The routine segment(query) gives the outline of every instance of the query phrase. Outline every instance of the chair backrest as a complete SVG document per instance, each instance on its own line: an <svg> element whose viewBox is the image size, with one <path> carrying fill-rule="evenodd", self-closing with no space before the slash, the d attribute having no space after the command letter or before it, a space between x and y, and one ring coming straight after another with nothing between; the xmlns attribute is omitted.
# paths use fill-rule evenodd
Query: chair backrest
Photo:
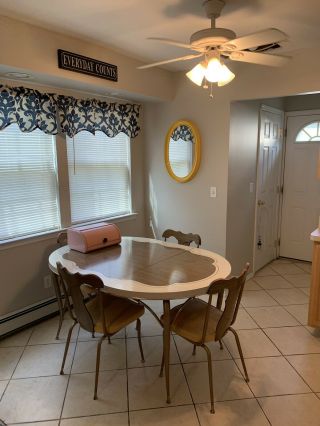
<svg viewBox="0 0 320 426"><path fill-rule="evenodd" d="M215 333L215 339L220 340L226 333L230 326L232 326L236 320L242 295L247 273L251 264L247 263L240 276L216 281L212 283L207 292L209 295L208 307L206 315L203 333L203 338L206 336L210 309L213 295L218 293L220 296L226 289L228 292L224 309L216 328Z"/></svg>
<svg viewBox="0 0 320 426"><path fill-rule="evenodd" d="M170 229L168 229L163 232L162 237L163 237L165 241L170 237L175 237L178 242L178 244L189 246L193 242L195 243L198 248L201 244L201 239L200 235L196 234L189 233L187 234L180 232L182 231L177 231Z"/></svg>
<svg viewBox="0 0 320 426"><path fill-rule="evenodd" d="M89 284L99 292L99 289L104 287L103 283L99 277L95 275L91 274L87 274L83 275L79 273L72 274L58 261L57 266L58 272L61 279L62 284L65 288L66 293L70 295L72 300L73 306L77 321L78 321L81 327L90 332L94 332L94 321L85 304L83 294L81 290L81 285L85 284Z"/></svg>
<svg viewBox="0 0 320 426"><path fill-rule="evenodd" d="M65 231L63 231L59 233L57 237L57 243L60 245L67 245L68 242L67 237L67 232Z"/></svg>

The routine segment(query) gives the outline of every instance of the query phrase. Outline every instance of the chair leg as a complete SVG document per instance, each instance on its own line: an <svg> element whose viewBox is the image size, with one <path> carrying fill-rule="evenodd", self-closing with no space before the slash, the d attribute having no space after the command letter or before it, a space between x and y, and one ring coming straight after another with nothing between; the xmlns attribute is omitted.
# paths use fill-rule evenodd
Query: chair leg
<svg viewBox="0 0 320 426"><path fill-rule="evenodd" d="M240 356L243 368L245 376L246 383L247 382L249 382L249 377L247 371L246 365L244 359L242 350L238 334L237 333L233 328L229 327L229 329L233 334L235 338L239 354L240 354Z"/></svg>
<svg viewBox="0 0 320 426"><path fill-rule="evenodd" d="M219 340L220 347L220 351L221 350L225 349L223 347L222 340Z"/></svg>
<svg viewBox="0 0 320 426"><path fill-rule="evenodd" d="M105 335L101 337L97 345L96 364L95 380L94 395L94 400L98 399L97 398L98 380L99 376L100 360L101 350L101 346L103 341L107 336Z"/></svg>
<svg viewBox="0 0 320 426"><path fill-rule="evenodd" d="M215 413L214 405L214 401L213 382L212 363L211 357L211 353L209 348L204 344L200 347L203 347L205 350L207 354L208 369L209 381L210 398L211 402L211 412L212 414Z"/></svg>
<svg viewBox="0 0 320 426"><path fill-rule="evenodd" d="M193 350L192 354L193 356L196 355L196 345L193 345Z"/></svg>
<svg viewBox="0 0 320 426"><path fill-rule="evenodd" d="M77 323L77 321L76 320L70 328L68 332L67 340L66 342L64 354L62 363L60 373L62 376L64 373L64 367L68 351L71 338L72 332L74 328Z"/></svg>
<svg viewBox="0 0 320 426"><path fill-rule="evenodd" d="M56 296L59 310L59 323L57 332L56 336L56 340L58 340L62 325L64 317L64 310L62 300L61 290L60 288L59 277L55 274L53 274L53 283Z"/></svg>
<svg viewBox="0 0 320 426"><path fill-rule="evenodd" d="M139 346L141 357L141 362L145 362L143 350L142 346L141 337L141 322L139 317L136 322L136 327L138 339Z"/></svg>
<svg viewBox="0 0 320 426"><path fill-rule="evenodd" d="M108 343L111 344L111 340L109 335L108 338Z"/></svg>

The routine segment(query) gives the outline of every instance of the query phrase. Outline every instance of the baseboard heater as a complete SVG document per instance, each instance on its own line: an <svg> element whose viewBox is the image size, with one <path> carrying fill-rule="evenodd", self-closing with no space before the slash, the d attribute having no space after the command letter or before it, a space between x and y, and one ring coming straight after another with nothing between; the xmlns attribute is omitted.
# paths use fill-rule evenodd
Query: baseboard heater
<svg viewBox="0 0 320 426"><path fill-rule="evenodd" d="M58 311L58 306L56 298L54 297L42 301L11 313L4 316L0 317L0 337L7 334L19 329L23 328L45 317Z"/></svg>

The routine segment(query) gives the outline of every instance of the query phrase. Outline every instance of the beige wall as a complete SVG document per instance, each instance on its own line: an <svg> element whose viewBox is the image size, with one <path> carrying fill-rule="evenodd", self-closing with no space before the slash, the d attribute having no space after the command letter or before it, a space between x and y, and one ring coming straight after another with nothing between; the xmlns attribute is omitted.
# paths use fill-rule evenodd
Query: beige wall
<svg viewBox="0 0 320 426"><path fill-rule="evenodd" d="M231 107L232 101L257 100L274 97L280 98L301 93L320 91L320 48L298 53L288 66L278 69L242 64L234 64L230 65L236 74L236 79L226 87L214 89L214 99L209 99L208 92L192 84L182 73L177 75L177 91L173 101L160 104L146 104L145 118L146 150L146 182L150 191L147 215L152 216L156 233L159 237L165 228L170 227L191 232L197 232L202 236L204 247L227 255L235 264L235 270L246 260L252 261L252 220L254 212L253 198L248 189L248 181L255 180L257 132L257 120L260 101L255 104L245 104L237 111L237 105ZM165 169L163 158L165 134L170 124L176 119L190 119L198 125L202 139L202 162L197 176L190 183L180 184L171 179ZM217 186L217 199L209 198L209 186ZM247 121L249 138L244 135L244 124L241 119ZM231 118L235 120L229 133ZM237 212L238 201L242 208ZM304 63L311 62L307 68ZM228 207L228 190L230 190Z"/></svg>
<svg viewBox="0 0 320 426"><path fill-rule="evenodd" d="M150 70L137 70L137 66L141 65L140 61L135 60L108 48L72 37L50 31L2 16L0 16L1 35L0 40L0 73L7 70L22 69L36 77L38 82L49 83L58 86L89 90L100 93L111 92L116 92L123 95L138 98L153 98L159 100L168 100L173 97L174 89L173 79L170 72L157 68ZM57 68L57 49L62 49L110 63L118 66L118 82L114 82Z"/></svg>

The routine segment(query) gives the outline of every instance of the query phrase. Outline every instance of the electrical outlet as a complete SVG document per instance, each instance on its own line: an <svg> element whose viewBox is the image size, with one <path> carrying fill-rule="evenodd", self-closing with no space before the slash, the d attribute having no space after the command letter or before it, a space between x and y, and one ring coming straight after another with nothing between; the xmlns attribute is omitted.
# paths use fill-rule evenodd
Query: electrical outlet
<svg viewBox="0 0 320 426"><path fill-rule="evenodd" d="M44 288L47 289L51 288L52 286L52 279L51 275L46 275L43 279Z"/></svg>

